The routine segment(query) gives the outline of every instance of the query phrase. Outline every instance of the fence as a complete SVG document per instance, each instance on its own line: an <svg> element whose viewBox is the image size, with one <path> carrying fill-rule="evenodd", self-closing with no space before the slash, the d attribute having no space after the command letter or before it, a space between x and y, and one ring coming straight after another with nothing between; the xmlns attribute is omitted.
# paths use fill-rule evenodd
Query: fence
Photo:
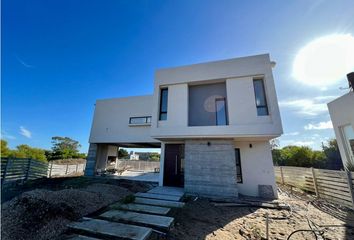
<svg viewBox="0 0 354 240"><path fill-rule="evenodd" d="M54 162L50 162L48 168L48 176L49 178L53 177L57 177L69 175L78 174L83 174L85 169L86 163L74 164L54 164Z"/></svg>
<svg viewBox="0 0 354 240"><path fill-rule="evenodd" d="M148 172L153 172L156 170L154 169L159 169L160 165L160 162L156 161L149 161L131 160L118 160L118 169L122 168L123 169L134 170Z"/></svg>
<svg viewBox="0 0 354 240"><path fill-rule="evenodd" d="M275 167L275 174L277 182L278 182L299 188L310 192L314 192L318 198L326 199L326 200L354 209L354 182L353 180L354 176L354 172L339 171L331 170L309 168L295 167Z"/></svg>
<svg viewBox="0 0 354 240"><path fill-rule="evenodd" d="M18 158L14 159L6 158L1 158L1 185L8 184L19 182L23 182L34 179L45 177L47 176L48 164L34 159Z"/></svg>

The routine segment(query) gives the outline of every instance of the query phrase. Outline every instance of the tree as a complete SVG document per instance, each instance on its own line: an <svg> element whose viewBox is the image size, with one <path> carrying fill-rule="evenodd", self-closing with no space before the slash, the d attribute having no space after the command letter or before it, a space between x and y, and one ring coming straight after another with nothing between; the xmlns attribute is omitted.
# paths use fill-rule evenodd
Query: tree
<svg viewBox="0 0 354 240"><path fill-rule="evenodd" d="M121 159L128 158L129 154L128 154L127 150L126 150L122 148L120 148L118 152L118 158Z"/></svg>
<svg viewBox="0 0 354 240"><path fill-rule="evenodd" d="M50 159L64 159L75 158L79 158L83 155L79 153L79 149L81 146L78 141L72 139L68 137L63 137L55 136L57 137L52 137L52 142L53 146L52 147L52 151Z"/></svg>
<svg viewBox="0 0 354 240"><path fill-rule="evenodd" d="M34 148L24 144L18 146L15 148L17 149L10 152L9 156L15 158L29 158L38 160L43 161L47 161L46 155L45 154L45 150L38 148Z"/></svg>
<svg viewBox="0 0 354 240"><path fill-rule="evenodd" d="M1 150L1 157L8 157L10 153L10 149L8 148L8 144L6 140L1 139L1 146L0 144Z"/></svg>
<svg viewBox="0 0 354 240"><path fill-rule="evenodd" d="M155 161L159 161L160 159L160 154L155 152L151 152L149 155L149 160Z"/></svg>
<svg viewBox="0 0 354 240"><path fill-rule="evenodd" d="M343 165L340 154L338 146L336 139L332 139L328 141L326 145L322 145L322 149L326 158L326 162L323 168L338 170L343 169Z"/></svg>

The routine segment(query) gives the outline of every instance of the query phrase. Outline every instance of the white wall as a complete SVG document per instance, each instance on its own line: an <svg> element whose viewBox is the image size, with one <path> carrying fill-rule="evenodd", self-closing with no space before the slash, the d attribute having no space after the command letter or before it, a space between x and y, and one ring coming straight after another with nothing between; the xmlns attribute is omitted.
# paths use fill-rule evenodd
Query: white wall
<svg viewBox="0 0 354 240"><path fill-rule="evenodd" d="M187 138L210 137L218 138L229 137L262 137L266 136L270 139L282 135L282 127L275 88L269 55L261 55L227 60L193 65L175 68L158 70L156 73L153 100L153 118L151 130L152 137L159 139ZM227 90L227 98L229 117L229 126L188 126L188 84L197 84L226 81ZM261 77L264 79L266 95L270 116L257 116L254 93L253 82L253 77ZM168 112L166 121L158 121L160 87L168 87Z"/></svg>
<svg viewBox="0 0 354 240"><path fill-rule="evenodd" d="M129 126L129 121L130 117L152 116L152 96L138 96L136 97L120 98L101 100L97 100L94 115L91 131L89 142L92 143L120 143L159 142L150 137L150 125L144 126Z"/></svg>
<svg viewBox="0 0 354 240"><path fill-rule="evenodd" d="M273 186L273 190L277 198L277 189L276 185L273 165L270 145L268 141L250 141L248 142L235 142L235 148L240 148L241 162L241 166L243 179L243 183L237 183L238 192L245 195L252 196L258 196L258 185L269 185ZM249 144L252 144L252 148L249 147Z"/></svg>
<svg viewBox="0 0 354 240"><path fill-rule="evenodd" d="M343 164L345 167L347 162L349 157L347 151L341 131L340 127L347 125L351 125L354 130L354 92L350 92L342 96L329 103L328 102L328 107L336 137L341 156Z"/></svg>

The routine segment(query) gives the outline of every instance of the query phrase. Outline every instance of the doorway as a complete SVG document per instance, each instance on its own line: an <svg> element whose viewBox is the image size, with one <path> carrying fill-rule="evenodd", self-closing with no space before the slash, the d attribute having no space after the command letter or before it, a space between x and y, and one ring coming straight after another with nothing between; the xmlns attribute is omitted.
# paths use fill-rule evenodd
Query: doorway
<svg viewBox="0 0 354 240"><path fill-rule="evenodd" d="M168 186L183 187L184 185L184 145L182 144L166 144L165 146L164 163L164 177L163 184L164 186Z"/></svg>

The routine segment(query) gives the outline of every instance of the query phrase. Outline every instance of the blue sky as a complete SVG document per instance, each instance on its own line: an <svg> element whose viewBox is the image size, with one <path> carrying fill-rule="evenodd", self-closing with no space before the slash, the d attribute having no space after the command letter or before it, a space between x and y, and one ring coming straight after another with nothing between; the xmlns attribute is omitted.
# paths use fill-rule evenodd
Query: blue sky
<svg viewBox="0 0 354 240"><path fill-rule="evenodd" d="M90 1L72 0L48 1L2 0L2 86L1 90L2 126L2 136L9 141L11 148L22 143L44 148L51 148L51 136L67 136L78 140L83 146L81 151L87 151L90 128L96 99L151 94L153 90L153 81L154 71L159 68L265 53L270 53L272 60L277 62L274 74L285 135L280 138L281 145L294 144L304 144L319 149L321 142L335 136L330 126L326 103L337 96L343 95L345 91L338 88L347 86L345 76L339 81L327 88L307 85L297 81L292 74L292 66L297 53L307 43L319 37L336 33L350 34L354 36L354 1L309 1L305 0L291 1L212 1L201 0L177 1L155 0L147 1L121 0Z"/></svg>

